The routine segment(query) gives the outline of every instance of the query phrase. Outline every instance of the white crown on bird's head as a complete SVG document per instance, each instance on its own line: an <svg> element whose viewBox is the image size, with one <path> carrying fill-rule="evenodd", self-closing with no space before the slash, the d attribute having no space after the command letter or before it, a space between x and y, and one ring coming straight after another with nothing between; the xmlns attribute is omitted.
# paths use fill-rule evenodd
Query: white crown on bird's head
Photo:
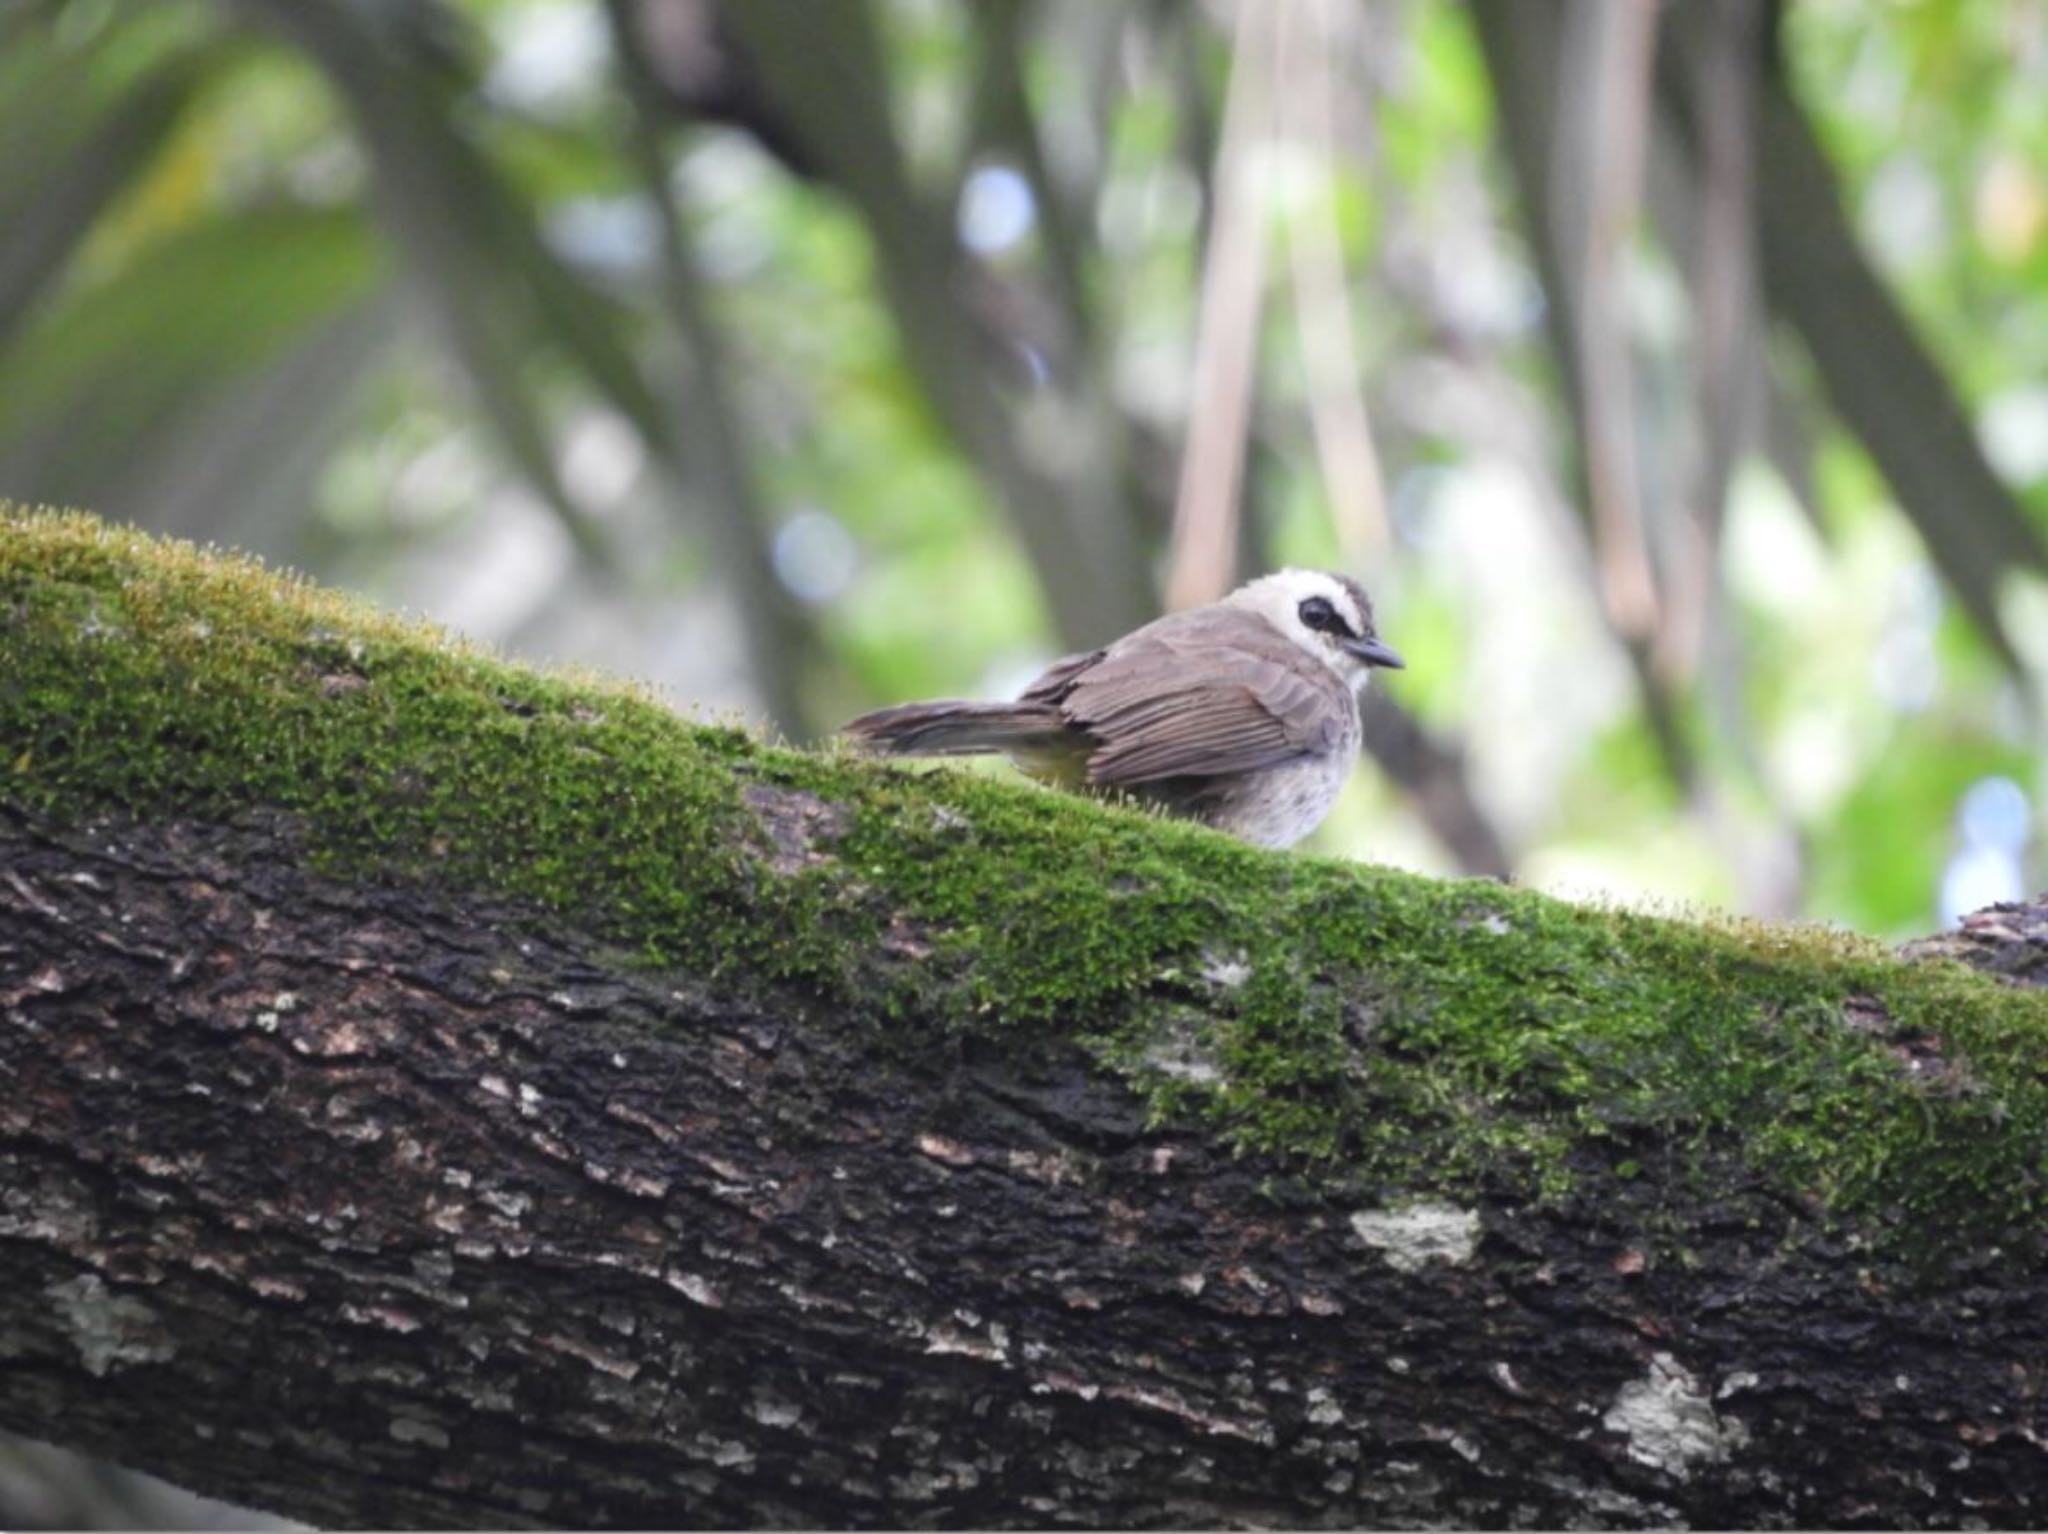
<svg viewBox="0 0 2048 1534"><path fill-rule="evenodd" d="M1250 581L1224 599L1224 604L1257 612L1294 643L1341 675L1352 687L1364 687L1373 669L1402 667L1400 656L1378 639L1372 603L1361 583L1340 573L1289 567ZM1313 615L1326 609L1333 622L1311 621ZM1319 600L1327 609L1315 607Z"/></svg>

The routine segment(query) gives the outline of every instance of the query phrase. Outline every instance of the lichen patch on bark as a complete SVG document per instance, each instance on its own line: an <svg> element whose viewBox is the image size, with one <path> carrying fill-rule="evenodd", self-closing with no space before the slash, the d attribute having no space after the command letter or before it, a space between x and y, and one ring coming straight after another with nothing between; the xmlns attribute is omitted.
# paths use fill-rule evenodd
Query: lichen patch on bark
<svg viewBox="0 0 2048 1534"><path fill-rule="evenodd" d="M1471 1261L1480 1240L1481 1222L1479 1211L1431 1202L1419 1202L1402 1208L1355 1212L1351 1217L1351 1226L1363 1243L1380 1252L1388 1263L1399 1271L1413 1273L1433 1263L1459 1265Z"/></svg>
<svg viewBox="0 0 2048 1534"><path fill-rule="evenodd" d="M1748 1442L1748 1431L1742 1420L1718 1413L1696 1377L1667 1352L1654 1353L1645 1376L1624 1386L1601 1420L1607 1429L1626 1435L1630 1457L1680 1480L1687 1480L1698 1467L1723 1462Z"/></svg>
<svg viewBox="0 0 2048 1534"><path fill-rule="evenodd" d="M166 1361L176 1356L177 1346L155 1309L132 1294L114 1291L96 1274L86 1273L70 1280L52 1284L43 1291L62 1318L86 1370L99 1378L126 1366Z"/></svg>

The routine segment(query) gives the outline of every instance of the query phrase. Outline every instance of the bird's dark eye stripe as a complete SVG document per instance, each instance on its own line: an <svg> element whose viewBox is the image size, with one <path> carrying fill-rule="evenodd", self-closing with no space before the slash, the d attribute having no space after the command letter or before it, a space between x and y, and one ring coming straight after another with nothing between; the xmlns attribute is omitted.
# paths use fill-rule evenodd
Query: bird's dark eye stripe
<svg viewBox="0 0 2048 1534"><path fill-rule="evenodd" d="M1302 601L1298 609L1298 615L1303 624L1311 630L1349 634L1348 626L1329 600L1320 596L1312 596Z"/></svg>

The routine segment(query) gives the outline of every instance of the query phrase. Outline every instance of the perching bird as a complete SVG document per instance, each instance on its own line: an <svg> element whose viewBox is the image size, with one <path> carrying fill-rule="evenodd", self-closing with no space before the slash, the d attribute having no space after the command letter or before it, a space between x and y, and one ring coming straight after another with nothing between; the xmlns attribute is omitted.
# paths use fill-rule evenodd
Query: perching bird
<svg viewBox="0 0 2048 1534"><path fill-rule="evenodd" d="M1031 776L1080 791L1121 792L1257 844L1285 848L1309 834L1326 817L1356 759L1361 737L1358 700L1374 668L1401 668L1405 662L1377 636L1371 604L1360 584L1344 576L1289 568L1253 581L1213 604L1168 615L1098 650L1059 660L1009 704L948 700L907 704L870 713L849 723L843 732L872 749L900 755L1006 754Z"/></svg>

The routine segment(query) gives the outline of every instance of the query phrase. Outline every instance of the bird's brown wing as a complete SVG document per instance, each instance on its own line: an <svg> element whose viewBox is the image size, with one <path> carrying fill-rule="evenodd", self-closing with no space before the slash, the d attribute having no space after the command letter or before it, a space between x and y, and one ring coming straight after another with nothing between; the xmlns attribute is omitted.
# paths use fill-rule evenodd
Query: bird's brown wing
<svg viewBox="0 0 2048 1534"><path fill-rule="evenodd" d="M1105 785L1133 785L1172 777L1221 775L1265 769L1337 750L1353 700L1341 681L1255 614L1208 607L1151 624L1093 657L1074 657L1051 668L1026 696L1057 705L1068 720L1099 744L1086 763L1089 781Z"/></svg>
<svg viewBox="0 0 2048 1534"><path fill-rule="evenodd" d="M1104 648L1066 656L1054 662L1020 694L1018 701L1025 704L1058 705L1063 701L1080 675L1100 662L1107 652Z"/></svg>

